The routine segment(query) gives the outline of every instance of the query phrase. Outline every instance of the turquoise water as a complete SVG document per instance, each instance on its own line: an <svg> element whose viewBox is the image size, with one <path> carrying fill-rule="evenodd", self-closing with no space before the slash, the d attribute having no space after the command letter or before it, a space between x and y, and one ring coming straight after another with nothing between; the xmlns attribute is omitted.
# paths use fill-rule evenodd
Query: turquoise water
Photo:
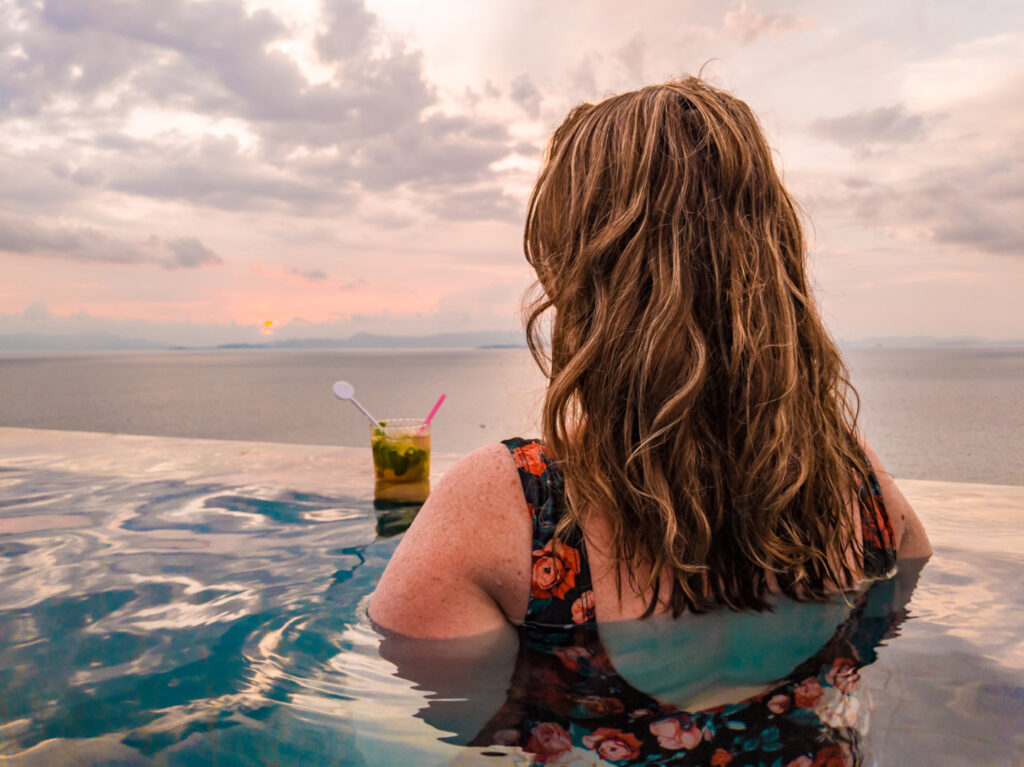
<svg viewBox="0 0 1024 767"><path fill-rule="evenodd" d="M197 765L528 764L514 744L492 747L473 740L505 705L510 682L521 670L515 633L467 643L384 644L365 618L365 603L415 509L374 507L368 450L5 429L0 433L0 763L22 765L88 764ZM929 525L936 551L908 601L890 598L877 614L892 617L892 630L879 634L859 671L855 711L849 714L862 764L1019 765L1024 738L1024 488L910 481L904 487ZM851 613L840 604L837 613L780 614L740 626L702 625L681 633L648 623L640 630L610 628L601 638L619 674L637 688L692 709L747 698L805 661ZM603 763L577 742L576 764ZM434 455L435 471L443 471L453 456ZM726 643L741 650L722 655ZM731 643L706 639L729 635Z"/></svg>

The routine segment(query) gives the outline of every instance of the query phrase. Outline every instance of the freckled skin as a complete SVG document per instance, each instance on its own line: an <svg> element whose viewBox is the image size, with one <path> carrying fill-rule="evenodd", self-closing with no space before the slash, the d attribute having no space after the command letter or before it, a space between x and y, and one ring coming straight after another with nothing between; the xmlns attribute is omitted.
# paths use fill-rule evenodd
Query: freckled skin
<svg viewBox="0 0 1024 767"><path fill-rule="evenodd" d="M447 473L426 502L399 545L370 601L370 616L378 625L407 636L440 638L480 634L523 621L532 587L532 522L513 459L504 444L492 444L479 449L461 459ZM618 565L609 558L610 542L607 521L594 514L585 531L587 551L594 580L594 600L599 621L639 618L646 607L649 595L635 594L625 585L620 601L614 575ZM932 552L926 534L917 516L869 446L864 446L878 476L886 508L891 520L900 558L926 557Z"/></svg>
<svg viewBox="0 0 1024 767"><path fill-rule="evenodd" d="M446 637L482 633L524 619L530 591L532 521L511 455L503 444L493 444L474 451L451 468L423 506L393 556L370 602L370 616L377 624L411 637Z"/></svg>

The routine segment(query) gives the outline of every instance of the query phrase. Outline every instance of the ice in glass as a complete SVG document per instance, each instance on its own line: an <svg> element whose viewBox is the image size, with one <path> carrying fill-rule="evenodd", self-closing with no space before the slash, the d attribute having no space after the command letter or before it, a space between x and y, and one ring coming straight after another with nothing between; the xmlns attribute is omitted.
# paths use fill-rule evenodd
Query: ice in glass
<svg viewBox="0 0 1024 767"><path fill-rule="evenodd" d="M390 419L381 421L379 425L371 427L371 443L375 473L378 482L395 483L417 482L428 478L430 469L430 424L424 424L421 419Z"/></svg>

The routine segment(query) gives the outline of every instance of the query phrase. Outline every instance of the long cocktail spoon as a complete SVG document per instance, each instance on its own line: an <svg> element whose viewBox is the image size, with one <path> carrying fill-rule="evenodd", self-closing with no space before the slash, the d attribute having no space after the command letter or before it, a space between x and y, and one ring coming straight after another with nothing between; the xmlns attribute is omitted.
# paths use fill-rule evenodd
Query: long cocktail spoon
<svg viewBox="0 0 1024 767"><path fill-rule="evenodd" d="M337 398L350 401L368 418L376 428L381 424L372 416L364 406L362 406L354 396L354 387L348 382L339 380L334 383L332 387L332 391Z"/></svg>

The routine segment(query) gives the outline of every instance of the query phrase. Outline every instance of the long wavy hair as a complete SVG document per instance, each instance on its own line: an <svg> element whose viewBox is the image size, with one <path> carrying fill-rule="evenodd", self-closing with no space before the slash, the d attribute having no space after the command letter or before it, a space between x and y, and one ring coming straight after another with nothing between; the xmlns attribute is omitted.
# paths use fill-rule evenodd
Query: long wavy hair
<svg viewBox="0 0 1024 767"><path fill-rule="evenodd" d="M798 599L817 600L854 585L863 575L860 546L850 508L869 469L855 432L858 402L839 351L824 327L807 284L804 237L796 207L774 167L770 147L747 104L697 78L684 78L575 107L554 134L528 206L523 248L539 279L524 301L529 349L547 377L541 435L564 474L568 509L556 534L561 538L598 509L611 525L614 557L623 564L636 593L651 593L647 615L658 605L662 572L671 574L671 594L662 597L674 615L724 604L734 609L767 609L773 587Z"/></svg>

